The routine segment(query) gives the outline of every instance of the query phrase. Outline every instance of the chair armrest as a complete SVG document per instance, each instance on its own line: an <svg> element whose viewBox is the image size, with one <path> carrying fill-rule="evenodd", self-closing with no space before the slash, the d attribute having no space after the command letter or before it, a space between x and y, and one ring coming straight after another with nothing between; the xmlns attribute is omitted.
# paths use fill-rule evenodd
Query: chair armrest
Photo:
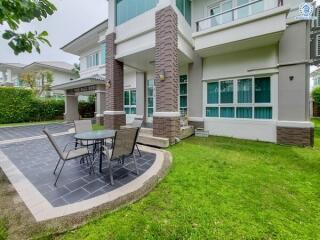
<svg viewBox="0 0 320 240"><path fill-rule="evenodd" d="M78 142L76 141L72 141L74 142L70 142L65 145L63 152L65 152L65 151L70 144L75 144ZM80 147L81 146L77 147L79 146L73 148L76 149Z"/></svg>

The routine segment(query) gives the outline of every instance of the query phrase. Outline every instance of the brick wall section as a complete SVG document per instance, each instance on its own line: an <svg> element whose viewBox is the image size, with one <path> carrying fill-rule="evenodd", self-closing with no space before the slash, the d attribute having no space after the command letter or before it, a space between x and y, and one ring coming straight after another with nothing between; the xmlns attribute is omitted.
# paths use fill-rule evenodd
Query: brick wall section
<svg viewBox="0 0 320 240"><path fill-rule="evenodd" d="M307 146L313 146L314 144L314 128L302 128L282 127L277 127L277 144L295 145L304 147Z"/></svg>
<svg viewBox="0 0 320 240"><path fill-rule="evenodd" d="M178 30L177 23L178 25L177 15L171 6L169 6L156 12L155 23L156 38L155 57L155 76L156 98L156 112L178 112L178 37ZM175 138L179 135L180 127L180 117L153 117L153 136L169 138L171 144L175 144ZM159 76L163 69L164 71L166 80L160 81Z"/></svg>
<svg viewBox="0 0 320 240"><path fill-rule="evenodd" d="M115 33L111 33L106 36L106 83L110 82L112 87L108 88L106 86L106 111L123 111L123 102L124 82L123 63L115 59L116 51L116 46L114 42L116 37ZM105 115L104 124L107 129L119 129L121 125L125 125L126 119L125 114L120 115Z"/></svg>
<svg viewBox="0 0 320 240"><path fill-rule="evenodd" d="M174 144L175 143L175 139L180 133L180 118L178 117L170 117L172 118L166 117L154 117L153 120L153 128L154 134L155 136L169 138L170 144Z"/></svg>
<svg viewBox="0 0 320 240"><path fill-rule="evenodd" d="M116 47L114 43L115 39L115 33L112 33L106 36L107 51L106 54L106 82L110 81L112 87L106 89L106 111L123 111L123 88L124 80L123 67L123 63L115 59L116 51Z"/></svg>
<svg viewBox="0 0 320 240"><path fill-rule="evenodd" d="M155 27L156 35L155 60L155 75L156 97L156 112L178 112L178 38L177 19L177 15L171 6L170 6L156 12L156 29ZM166 71L165 72L165 80L163 81L159 80L159 75L162 70Z"/></svg>
<svg viewBox="0 0 320 240"><path fill-rule="evenodd" d="M110 129L119 130L120 128L120 126L122 126L126 125L126 116L123 114L119 114L117 115L105 115L104 118L104 125L106 129Z"/></svg>
<svg viewBox="0 0 320 240"><path fill-rule="evenodd" d="M104 117L95 117L96 124L103 125L104 125Z"/></svg>

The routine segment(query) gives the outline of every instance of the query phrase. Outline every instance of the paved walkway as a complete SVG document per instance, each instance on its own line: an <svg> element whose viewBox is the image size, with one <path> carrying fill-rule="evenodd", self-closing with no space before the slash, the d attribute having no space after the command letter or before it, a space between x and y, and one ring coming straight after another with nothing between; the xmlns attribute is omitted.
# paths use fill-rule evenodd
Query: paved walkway
<svg viewBox="0 0 320 240"><path fill-rule="evenodd" d="M66 132L72 128L73 128L73 124L49 124L47 125L38 125L24 126L16 127L0 128L0 141L10 140L17 139L33 137L44 135L42 131L44 127L45 127L49 129L51 133L59 133Z"/></svg>
<svg viewBox="0 0 320 240"><path fill-rule="evenodd" d="M0 166L5 173L37 220L41 220L63 215L67 214L71 207L72 212L88 209L94 206L99 202L103 203L111 200L110 196L117 190L140 178L155 165L156 159L160 160L158 151L143 147L142 156L137 158L138 167L140 171L139 177L134 172L134 167L131 161L128 160L124 165L117 164L114 168L114 176L115 184L111 187L106 169L106 164L104 161L102 174L98 172L98 166L95 174L89 174L89 169L86 164L82 164L77 160L67 162L59 179L57 187L52 186L56 177L52 173L58 158L57 154L47 139L43 136L42 132L43 126L29 126L25 127L16 127L0 129ZM69 142L73 142L73 134L70 134L70 129L74 126L65 124L55 124L46 126L51 133L55 133L55 137L58 143L63 148ZM72 204L87 202L87 205L80 204L82 208L72 208ZM60 215L58 211L52 211L52 209L60 209ZM104 200L96 201L99 196ZM68 211L62 207L68 207ZM43 212L48 212L44 216ZM122 191L117 194L125 193ZM86 200L94 200L89 202Z"/></svg>

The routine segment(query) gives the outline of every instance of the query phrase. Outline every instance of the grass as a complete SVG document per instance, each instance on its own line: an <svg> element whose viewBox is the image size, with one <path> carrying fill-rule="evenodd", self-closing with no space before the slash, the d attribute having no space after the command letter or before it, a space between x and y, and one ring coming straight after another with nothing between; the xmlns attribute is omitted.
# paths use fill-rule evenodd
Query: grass
<svg viewBox="0 0 320 240"><path fill-rule="evenodd" d="M106 213L89 221L86 225L58 237L62 239L320 239L320 145L320 120L315 120L316 128L315 142L317 146L313 149L309 148L288 147L272 144L218 137L200 138L193 137L173 146L169 149L174 158L172 167L168 175L148 196L133 204L123 208L113 213Z"/></svg>
<svg viewBox="0 0 320 240"><path fill-rule="evenodd" d="M44 124L61 123L65 121L63 120L52 120L50 121L46 121L36 122L32 122L16 123L4 124L0 124L0 128L9 127L25 126L34 125Z"/></svg>
<svg viewBox="0 0 320 240"><path fill-rule="evenodd" d="M4 240L7 239L8 235L8 231L7 233L8 229L7 222L4 220L6 219L0 218L0 240Z"/></svg>

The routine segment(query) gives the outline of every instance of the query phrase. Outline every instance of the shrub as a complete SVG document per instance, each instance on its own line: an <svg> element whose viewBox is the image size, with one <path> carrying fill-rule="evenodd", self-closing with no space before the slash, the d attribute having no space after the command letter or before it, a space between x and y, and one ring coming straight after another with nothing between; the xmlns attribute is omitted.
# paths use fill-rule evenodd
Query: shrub
<svg viewBox="0 0 320 240"><path fill-rule="evenodd" d="M14 123L25 122L38 121L60 119L63 117L64 109L64 100L44 99L40 99L35 96L31 90L9 87L0 87L0 123L4 124L7 123Z"/></svg>
<svg viewBox="0 0 320 240"><path fill-rule="evenodd" d="M79 113L81 117L86 118L90 118L94 117L95 107L95 102L90 102L92 101L87 102L83 101L79 101Z"/></svg>
<svg viewBox="0 0 320 240"><path fill-rule="evenodd" d="M320 104L320 86L317 87L312 90L312 96L313 100L317 103L318 107Z"/></svg>

